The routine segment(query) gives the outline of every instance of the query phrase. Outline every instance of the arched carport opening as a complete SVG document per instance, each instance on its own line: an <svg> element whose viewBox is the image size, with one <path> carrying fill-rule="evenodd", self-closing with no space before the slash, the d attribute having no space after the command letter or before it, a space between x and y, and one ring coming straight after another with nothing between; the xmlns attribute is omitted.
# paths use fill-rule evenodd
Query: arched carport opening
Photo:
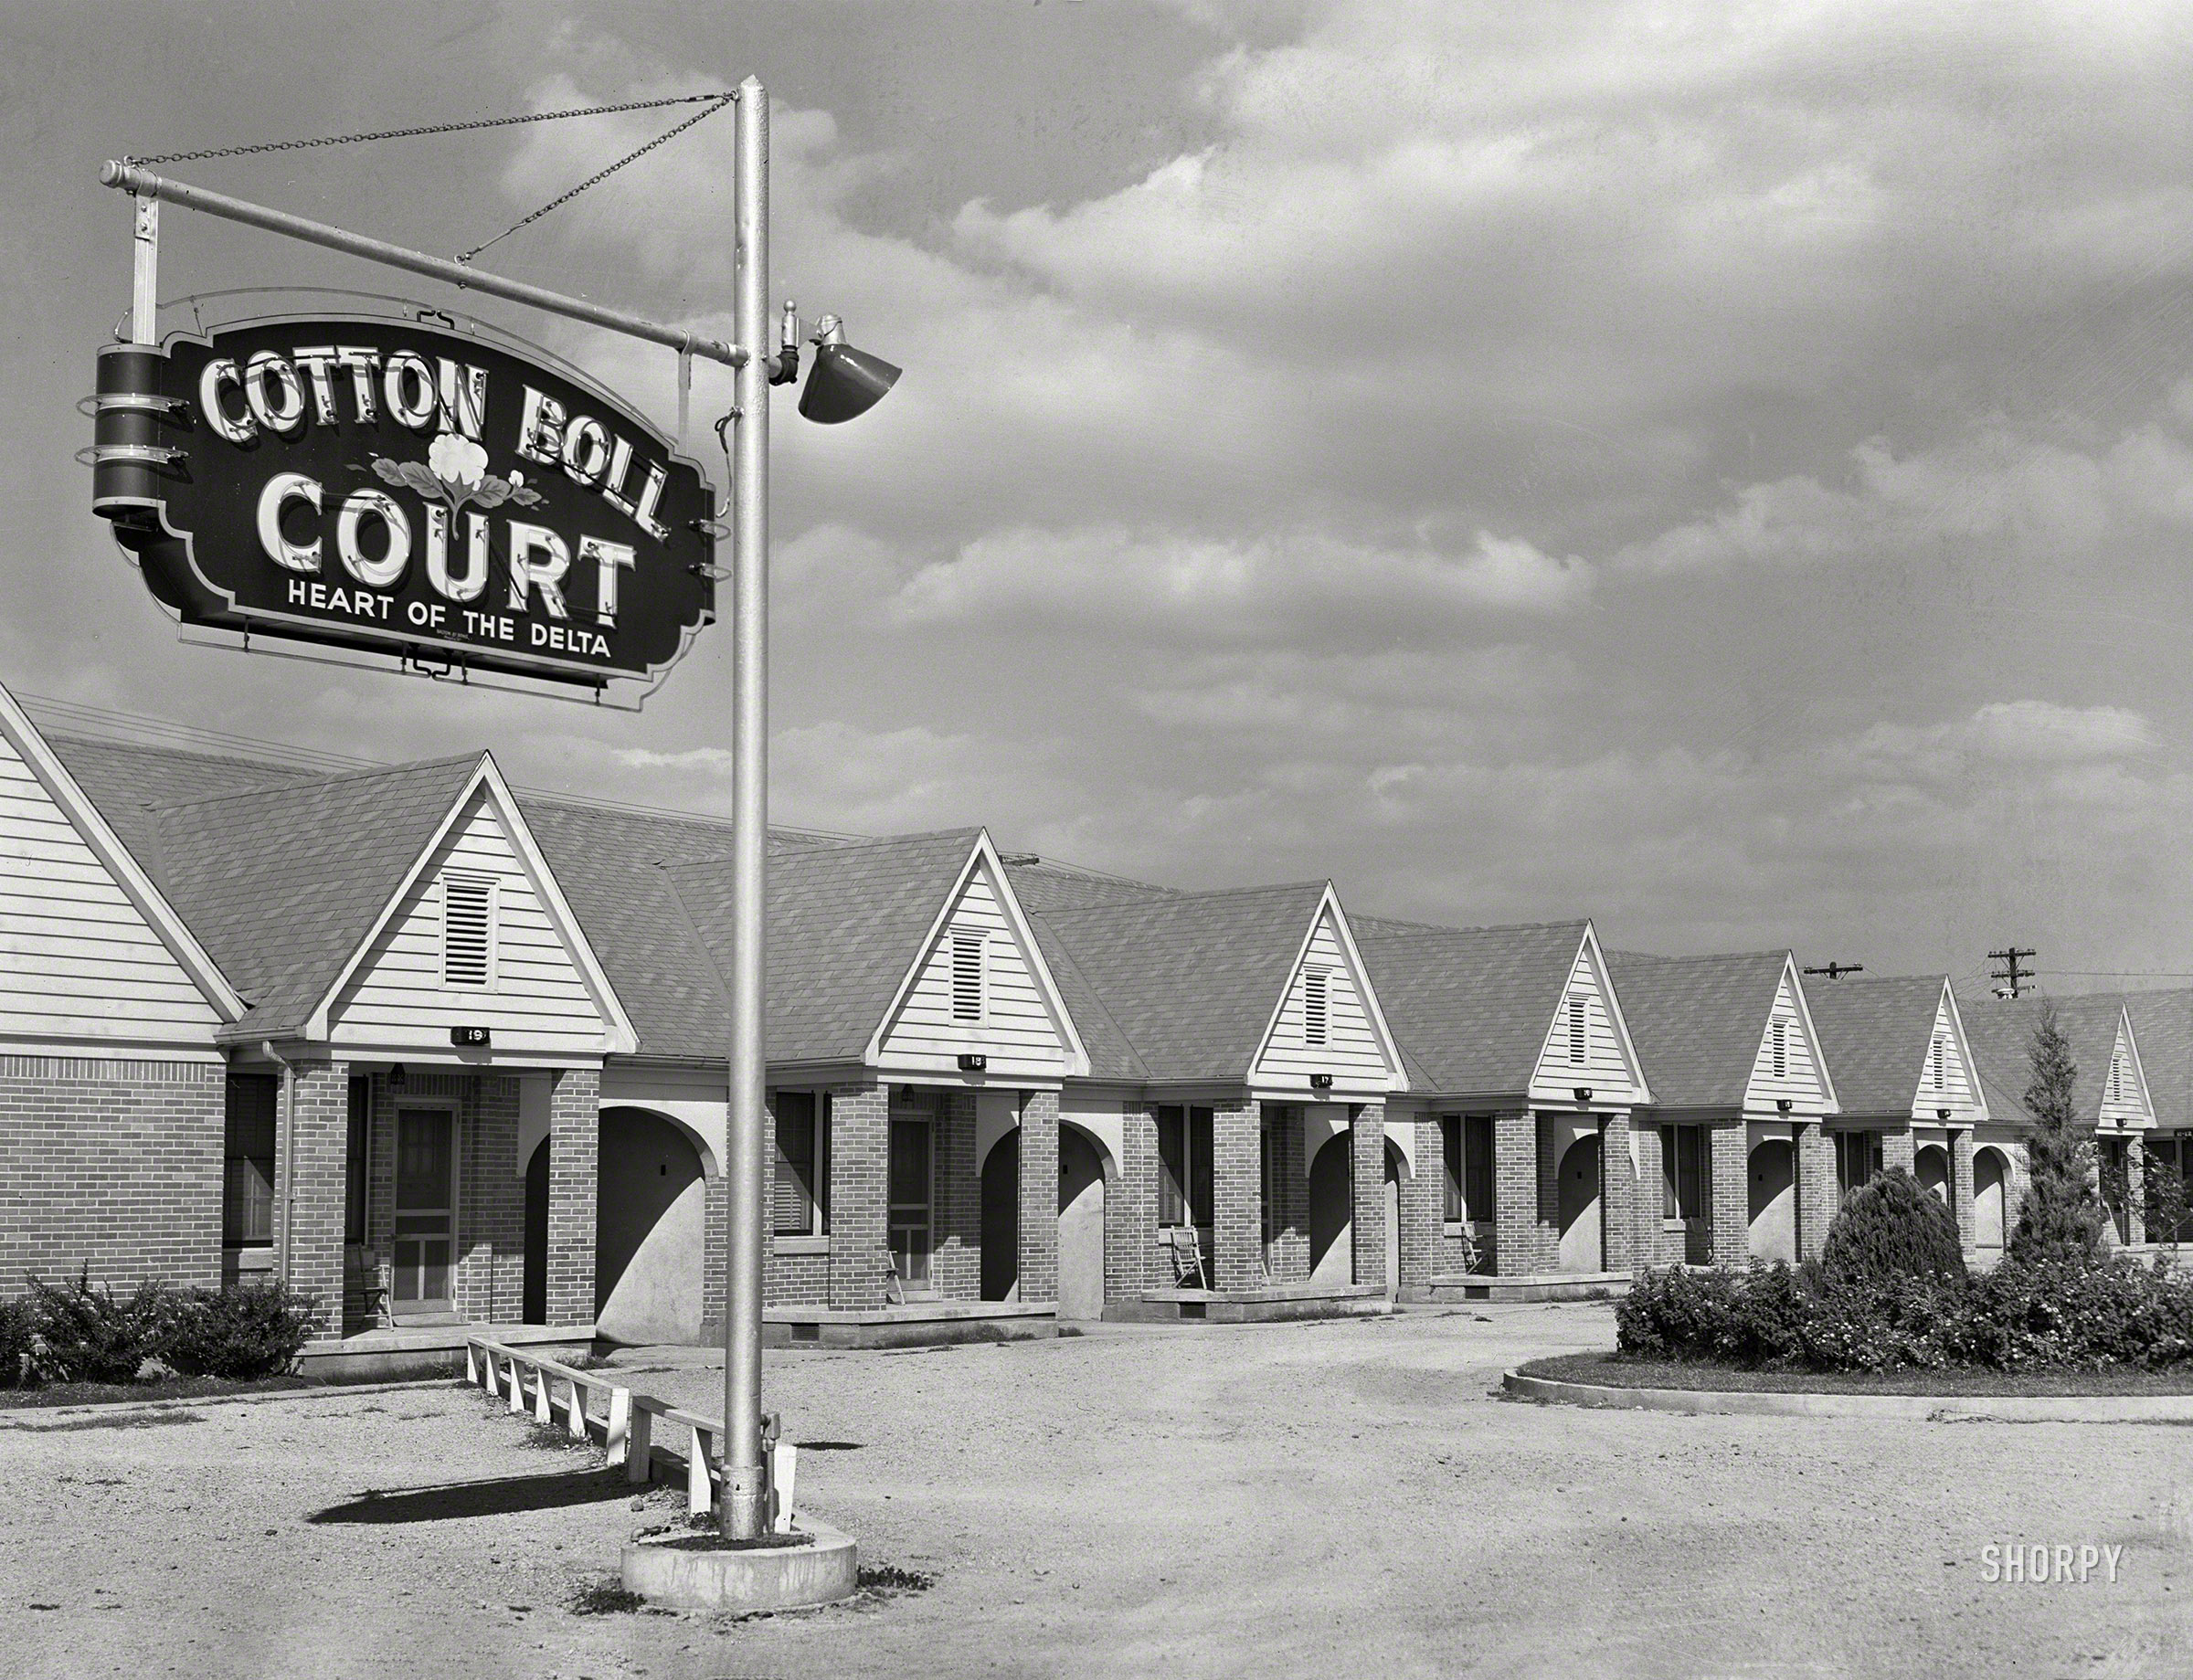
<svg viewBox="0 0 2193 1680"><path fill-rule="evenodd" d="M1383 1192L1384 1207L1384 1291L1389 1301L1398 1300L1401 1268L1401 1185L1412 1174L1409 1162L1391 1137L1385 1141Z"/></svg>
<svg viewBox="0 0 2193 1680"><path fill-rule="evenodd" d="M1576 1136L1563 1154L1558 1171L1559 1269L1565 1273L1596 1273L1604 1270L1602 1144L1597 1131L1590 1131Z"/></svg>
<svg viewBox="0 0 2193 1680"><path fill-rule="evenodd" d="M1096 1136L1069 1121L1060 1124L1057 1199L1058 1315L1063 1320L1091 1320L1102 1318L1106 1301L1105 1270L1107 1183L1117 1171L1108 1151Z"/></svg>
<svg viewBox="0 0 2193 1680"><path fill-rule="evenodd" d="M1950 1158L1946 1147L1938 1144L1928 1144L1919 1147L1914 1154L1914 1173L1920 1184L1953 1210L1955 1207Z"/></svg>
<svg viewBox="0 0 2193 1680"><path fill-rule="evenodd" d="M1342 1130L1326 1139L1311 1160L1308 1176L1308 1205L1310 1280L1317 1284L1341 1284L1352 1282L1351 1146L1347 1130Z"/></svg>
<svg viewBox="0 0 2193 1680"><path fill-rule="evenodd" d="M1017 1299L1018 1272L1021 1131L1017 1125L994 1142L983 1160L980 1170L980 1299L1000 1302Z"/></svg>
<svg viewBox="0 0 2193 1680"><path fill-rule="evenodd" d="M1974 1152L1974 1206L1975 1246L1979 1252L1999 1253L2005 1246L2008 1227L2010 1173L2007 1157L1993 1146L1984 1146Z"/></svg>
<svg viewBox="0 0 2193 1680"><path fill-rule="evenodd" d="M1788 1138L1765 1138L1752 1147L1748 1157L1748 1252L1757 1259L1796 1263L1797 1234L1795 1145Z"/></svg>
<svg viewBox="0 0 2193 1680"><path fill-rule="evenodd" d="M599 1117L596 1250L596 1316L598 1336L623 1343L697 1342L700 1338L706 1204L705 1148L688 1128L673 1117L647 1108L622 1105L602 1108Z"/></svg>

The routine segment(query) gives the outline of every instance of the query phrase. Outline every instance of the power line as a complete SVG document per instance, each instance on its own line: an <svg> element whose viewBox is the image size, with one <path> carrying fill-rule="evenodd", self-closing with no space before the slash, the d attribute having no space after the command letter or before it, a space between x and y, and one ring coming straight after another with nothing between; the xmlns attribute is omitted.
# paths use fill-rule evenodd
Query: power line
<svg viewBox="0 0 2193 1680"><path fill-rule="evenodd" d="M1831 960L1826 965L1804 967L1801 972L1806 976L1823 976L1832 981L1843 975L1863 973L1865 966L1858 964L1844 964Z"/></svg>

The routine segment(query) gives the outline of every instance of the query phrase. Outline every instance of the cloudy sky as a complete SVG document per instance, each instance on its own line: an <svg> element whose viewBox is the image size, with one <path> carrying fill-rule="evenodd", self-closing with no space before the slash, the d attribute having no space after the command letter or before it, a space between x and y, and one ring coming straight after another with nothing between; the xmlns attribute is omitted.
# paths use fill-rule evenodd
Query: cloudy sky
<svg viewBox="0 0 2193 1680"><path fill-rule="evenodd" d="M699 90L758 73L776 98L776 287L908 369L897 393L855 427L778 427L773 788L780 819L860 832L987 823L1002 844L1190 886L1334 876L1351 907L1472 923L1592 914L1611 943L1676 951L1794 945L1804 958L1973 974L2005 939L2041 947L2044 977L2079 989L2097 972L2193 970L2193 14L2182 5L1284 4L836 4L16 5L0 23L0 678L17 690L381 759L491 745L517 781L727 809L726 650L718 631L638 717L183 648L89 511L76 401L129 293L127 203L94 184L99 160ZM657 114L177 166L183 177L444 253L475 244L675 119ZM485 266L727 333L732 121L720 117L499 248ZM163 294L281 282L396 287L397 277L171 212ZM507 310L667 420L673 357Z"/></svg>

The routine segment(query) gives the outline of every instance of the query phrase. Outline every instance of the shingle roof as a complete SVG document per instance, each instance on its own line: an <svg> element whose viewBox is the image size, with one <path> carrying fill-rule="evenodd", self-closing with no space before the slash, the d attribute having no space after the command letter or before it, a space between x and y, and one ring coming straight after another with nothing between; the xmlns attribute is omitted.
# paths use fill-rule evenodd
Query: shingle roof
<svg viewBox="0 0 2193 1680"><path fill-rule="evenodd" d="M1247 1077L1329 883L1314 882L1199 893L1160 893L1080 909L1055 909L1032 917L1055 974L1064 967L1097 999L1129 1054L1122 1059L1104 1020L1074 1015L1095 1063L1107 1045L1103 1076L1126 1077L1118 1070L1139 1063L1141 1077L1158 1081L1242 1081Z"/></svg>
<svg viewBox="0 0 2193 1680"><path fill-rule="evenodd" d="M967 829L777 852L768 867L766 1053L770 1062L839 1061L862 1057L971 854L980 829ZM665 872L719 973L731 956L731 870L727 860L666 864Z"/></svg>
<svg viewBox="0 0 2193 1680"><path fill-rule="evenodd" d="M2109 1066L2126 1000L2121 994L2108 993L2044 998L1960 999L1960 1008L1975 1056L1994 1083L2017 1098L2022 1110L2024 1094L2030 1082L2029 1043L2044 1004L2053 1002L2060 1029L2069 1042L2076 1071L2073 1086L2074 1114L2087 1122L2098 1121Z"/></svg>
<svg viewBox="0 0 2193 1680"><path fill-rule="evenodd" d="M1099 905L1174 894L1174 889L1087 872L1045 860L1022 861L1007 859L1007 870L1016 897L1026 913L1089 908Z"/></svg>
<svg viewBox="0 0 2193 1680"><path fill-rule="evenodd" d="M1351 923L1383 1011L1409 1063L1412 1087L1444 1094L1521 1093L1530 1085L1584 937L1585 921L1454 929L1377 917L1353 917Z"/></svg>
<svg viewBox="0 0 2193 1680"><path fill-rule="evenodd" d="M44 738L137 861L164 891L164 865L154 812L161 807L250 789L295 785L323 778L326 773L245 759L61 734L45 734Z"/></svg>
<svg viewBox="0 0 2193 1680"><path fill-rule="evenodd" d="M1748 1088L1788 955L1785 952L1665 957L1635 953L1608 952L1610 973L1648 1083L1658 1106L1669 1108L1739 1107Z"/></svg>
<svg viewBox="0 0 2193 1680"><path fill-rule="evenodd" d="M167 896L251 1008L223 1037L275 1035L297 1030L337 978L482 761L479 755L228 795L164 808L157 816Z"/></svg>
<svg viewBox="0 0 2193 1680"><path fill-rule="evenodd" d="M2124 997L2158 1125L2167 1128L2193 1127L2193 989L2178 988L2162 991L2125 993Z"/></svg>
<svg viewBox="0 0 2193 1680"><path fill-rule="evenodd" d="M1828 979L1817 977L1801 982L1844 1115L1911 1116L1924 1072L1946 979L1939 975Z"/></svg>

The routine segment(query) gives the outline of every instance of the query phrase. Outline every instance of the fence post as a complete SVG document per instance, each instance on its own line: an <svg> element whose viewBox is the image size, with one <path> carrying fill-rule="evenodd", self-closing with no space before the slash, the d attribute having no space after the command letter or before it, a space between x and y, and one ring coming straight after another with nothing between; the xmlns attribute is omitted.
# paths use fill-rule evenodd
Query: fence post
<svg viewBox="0 0 2193 1680"><path fill-rule="evenodd" d="M574 1379L569 1382L570 1395L567 1420L568 1432L576 1439L582 1442L588 1438L586 1400L586 1391L579 1379Z"/></svg>
<svg viewBox="0 0 2193 1680"><path fill-rule="evenodd" d="M630 1390L620 1386L609 1389L605 1430L605 1445L608 1465L614 1466L626 1462L629 1446L629 1433L630 1423Z"/></svg>
<svg viewBox="0 0 2193 1680"><path fill-rule="evenodd" d="M771 1484L777 1507L774 1514L774 1527L777 1532L788 1533L791 1530L796 1485L796 1446L791 1442L779 1440L773 1446L771 1453Z"/></svg>
<svg viewBox="0 0 2193 1680"><path fill-rule="evenodd" d="M476 1342L469 1337L466 1344L466 1375L465 1379L468 1385L477 1385L479 1379L478 1347Z"/></svg>
<svg viewBox="0 0 2193 1680"><path fill-rule="evenodd" d="M550 1425L553 1421L550 1379L546 1369L535 1365L534 1371L535 1381L535 1421L543 1426Z"/></svg>
<svg viewBox="0 0 2193 1680"><path fill-rule="evenodd" d="M644 1407L630 1408L630 1390L621 1390L630 1410L630 1433L628 1453L625 1461L628 1483L645 1484L652 1480L652 1459L653 1414Z"/></svg>
<svg viewBox="0 0 2193 1680"><path fill-rule="evenodd" d="M496 1357L492 1348L482 1348L480 1379L486 1396L490 1398L500 1398L500 1386Z"/></svg>
<svg viewBox="0 0 2193 1680"><path fill-rule="evenodd" d="M524 1409L523 1373L515 1352L510 1356L509 1369L509 1410L514 1415L522 1413Z"/></svg>
<svg viewBox="0 0 2193 1680"><path fill-rule="evenodd" d="M707 1432L694 1426L690 1432L688 1462L688 1516L696 1516L706 1514L713 1506L713 1488L710 1473L711 1444Z"/></svg>

